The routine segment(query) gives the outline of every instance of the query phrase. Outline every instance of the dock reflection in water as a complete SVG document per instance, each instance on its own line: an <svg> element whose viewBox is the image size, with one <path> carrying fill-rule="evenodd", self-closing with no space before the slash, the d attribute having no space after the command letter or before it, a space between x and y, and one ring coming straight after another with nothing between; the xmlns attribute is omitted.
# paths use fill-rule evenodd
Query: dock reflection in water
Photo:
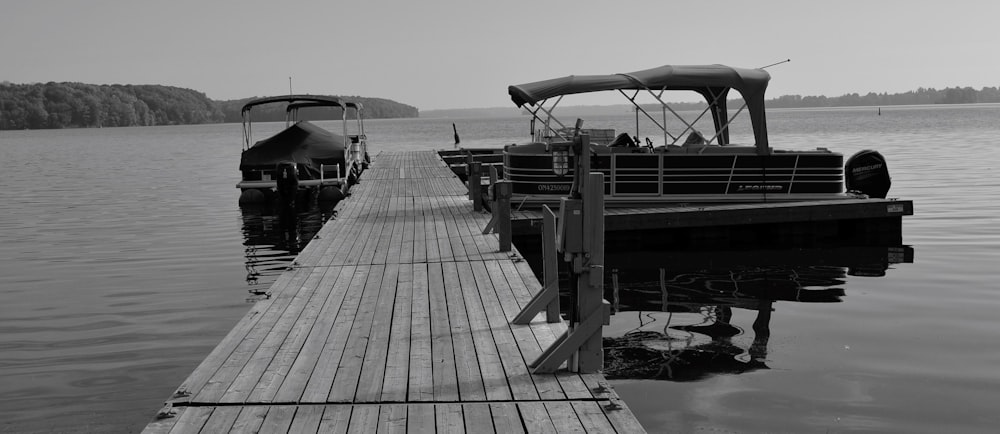
<svg viewBox="0 0 1000 434"><path fill-rule="evenodd" d="M738 374L767 368L771 315L778 315L777 303L838 303L845 294L844 285L848 276L884 276L892 263L913 262L913 250L910 246L874 247L866 246L765 251L612 253L608 255L605 278L605 297L612 305L612 327L606 327L604 342L605 374L609 379L649 379L675 381L696 381L720 374ZM747 324L733 324L734 310L750 310L754 319Z"/></svg>
<svg viewBox="0 0 1000 434"><path fill-rule="evenodd" d="M242 228L247 271L246 280L252 294L259 294L266 290L288 267L303 248L311 241L327 220L334 216L333 207L320 205L314 201L298 208L294 214L285 215L270 207L241 207L243 224Z"/></svg>

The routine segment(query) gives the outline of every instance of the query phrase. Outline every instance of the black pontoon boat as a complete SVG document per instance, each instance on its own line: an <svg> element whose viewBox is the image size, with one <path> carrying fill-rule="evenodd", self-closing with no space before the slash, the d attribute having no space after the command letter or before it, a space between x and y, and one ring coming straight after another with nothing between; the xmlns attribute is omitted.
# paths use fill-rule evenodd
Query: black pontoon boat
<svg viewBox="0 0 1000 434"><path fill-rule="evenodd" d="M508 90L514 103L531 114L532 143L522 145L509 145L504 148L504 177L513 183L512 202L518 206L536 206L555 203L570 190L573 179L571 156L553 154L553 143L566 142L581 134L589 136L592 169L605 173L605 202L607 206L645 206L684 203L741 203L826 200L866 197L885 197L889 187L889 178L884 159L875 151L863 151L848 159L846 180L843 155L821 147L808 150L776 150L769 147L765 113L765 91L771 75L762 69L735 68L722 65L675 66L669 65L625 74L571 76L512 86ZM637 131L641 113L644 123L662 132L662 138L640 141L638 131L615 134L615 129L602 126L586 129L581 118L573 124L563 123L552 114L564 95L617 91L633 104ZM699 93L708 104L700 112L688 110L686 118L665 101L665 91L685 91ZM748 114L752 134L742 134L753 143L737 144L730 142L732 122L745 110ZM728 107L730 91L735 90L744 101L733 113ZM651 96L658 111L638 101L639 95Z"/></svg>
<svg viewBox="0 0 1000 434"><path fill-rule="evenodd" d="M363 107L360 103L345 101L335 97L315 95L285 95L251 100L242 107L244 149L241 156L240 169L243 178L236 186L242 190L240 205L270 203L276 192L280 195L282 189L291 189L297 194L304 192L319 193L320 199L339 200L369 162L363 118ZM253 143L251 111L254 107L285 102L285 129L268 138ZM299 109L310 107L335 107L341 109L342 134L333 133L305 120L298 120Z"/></svg>

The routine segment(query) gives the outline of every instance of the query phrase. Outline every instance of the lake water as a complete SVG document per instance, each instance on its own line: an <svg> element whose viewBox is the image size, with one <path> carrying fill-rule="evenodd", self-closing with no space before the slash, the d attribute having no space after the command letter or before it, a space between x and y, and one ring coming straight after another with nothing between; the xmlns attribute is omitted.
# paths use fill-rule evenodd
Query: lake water
<svg viewBox="0 0 1000 434"><path fill-rule="evenodd" d="M915 215L903 218L903 246L695 254L659 253L635 260L626 256L608 277L609 296L620 309L604 336L613 338L608 372L616 389L650 432L996 432L1000 419L1000 287L997 283L1000 254L999 105L883 108L879 117L874 108L772 111L768 119L772 145L778 148L828 147L848 155L865 148L877 149L886 157L894 181L890 196L914 201ZM240 132L239 124L37 131L0 131L0 159L4 164L0 199L0 432L128 432L141 430L165 400L248 309L256 290L265 289L321 223L317 216L287 234L272 216L243 212L236 206ZM529 131L525 118L373 120L365 123L375 151L452 148L452 122L456 122L464 146L493 146L522 141ZM635 125L630 117L602 120L620 131ZM270 124L256 131L275 130L281 125Z"/></svg>

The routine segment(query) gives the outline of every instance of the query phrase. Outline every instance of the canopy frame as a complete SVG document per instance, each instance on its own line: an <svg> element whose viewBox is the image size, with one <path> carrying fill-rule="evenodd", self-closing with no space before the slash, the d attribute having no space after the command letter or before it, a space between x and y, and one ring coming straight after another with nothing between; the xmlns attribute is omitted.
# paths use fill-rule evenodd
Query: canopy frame
<svg viewBox="0 0 1000 434"><path fill-rule="evenodd" d="M243 141L244 151L248 149L253 145L252 123L252 108L263 105L277 103L287 103L285 124L286 128L298 121L298 112L300 108L319 107L338 107L342 108L340 120L342 125L343 137L351 142L344 148L344 160L361 163L367 152L366 134L364 127L364 109L363 104L351 101L345 101L337 97L321 95L299 94L292 94L269 97L257 98L246 102L241 109L241 113L243 128ZM348 109L354 109L358 134L353 136L349 134L348 121Z"/></svg>
<svg viewBox="0 0 1000 434"><path fill-rule="evenodd" d="M764 111L764 96L770 75L762 69L737 68L721 65L667 65L631 73L584 76L569 76L508 87L509 94L516 105L527 110L533 117L532 122L533 138L537 140L539 135L534 129L535 120L543 121L546 126L545 134L554 133L562 138L561 134L550 127L551 122L562 125L552 114L554 107L546 109L545 104L549 99L572 94L616 90L632 103L636 111L638 131L638 112L642 113L663 132L664 144L676 144L707 113L712 112L714 132L708 142L714 141L721 145L729 144L729 126L743 110L748 110L758 154L767 155L770 151L766 129L766 119ZM701 95L709 106L691 122L679 115L663 98L664 91L693 91ZM642 91L649 93L661 106L663 122L658 121L635 100ZM728 116L726 99L731 89L737 90L745 102L732 117ZM674 135L666 128L667 110L686 126L680 134ZM636 91L631 97L628 93L629 89ZM545 119L541 118L540 112L544 113Z"/></svg>

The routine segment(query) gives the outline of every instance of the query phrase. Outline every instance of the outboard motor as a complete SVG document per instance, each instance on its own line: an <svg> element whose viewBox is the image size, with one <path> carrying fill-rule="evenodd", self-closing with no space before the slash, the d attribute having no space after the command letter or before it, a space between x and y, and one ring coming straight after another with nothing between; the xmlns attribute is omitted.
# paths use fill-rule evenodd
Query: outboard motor
<svg viewBox="0 0 1000 434"><path fill-rule="evenodd" d="M295 201L298 190L298 180L296 162L284 161L276 164L275 169L276 182L277 186L278 205L283 215L287 213L295 214Z"/></svg>
<svg viewBox="0 0 1000 434"><path fill-rule="evenodd" d="M875 198L885 198L890 188L891 182L885 159L879 152L871 150L863 150L856 153L848 159L845 165L845 180L847 190L860 192Z"/></svg>

